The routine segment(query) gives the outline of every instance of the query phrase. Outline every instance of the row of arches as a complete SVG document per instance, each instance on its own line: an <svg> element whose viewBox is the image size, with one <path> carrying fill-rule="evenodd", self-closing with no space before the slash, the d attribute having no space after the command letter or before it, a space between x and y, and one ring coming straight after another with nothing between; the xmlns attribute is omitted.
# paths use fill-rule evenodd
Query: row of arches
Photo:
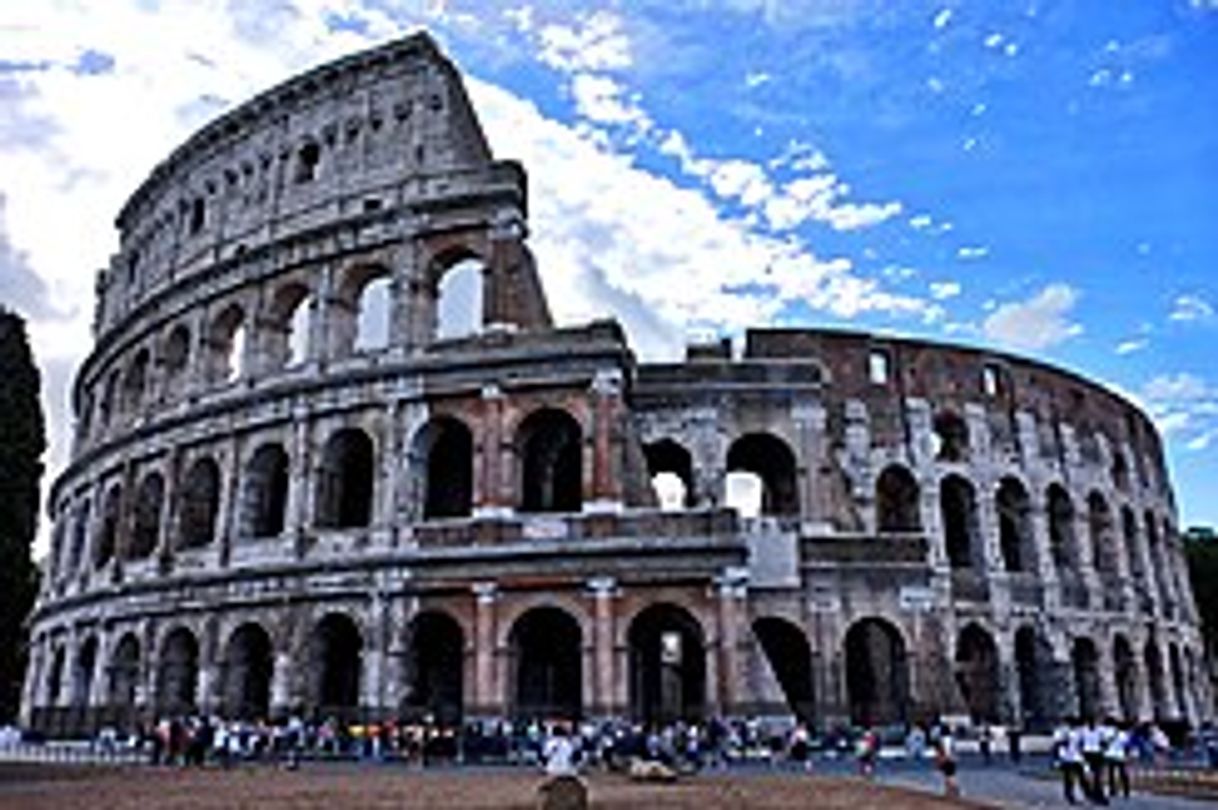
<svg viewBox="0 0 1218 810"><path fill-rule="evenodd" d="M121 481L106 488L92 549L94 567L104 567L120 553L128 560L148 559L161 544L165 520L175 519L172 547L177 550L206 548L217 539L225 492L224 476L217 460L203 455L188 465L171 498L163 472L149 471L137 482L127 504ZM517 507L523 512L579 512L583 499L583 431L579 422L565 410L543 407L523 418L516 432L519 489ZM312 523L321 529L350 529L371 525L378 477L378 453L371 434L360 427L346 427L334 431L322 446L316 466ZM425 519L468 517L473 511L474 436L468 425L453 416L439 416L429 421L414 437L410 462L417 474L418 518ZM271 441L258 447L242 467L237 495L237 536L253 540L278 537L288 525L293 475L291 459L283 444ZM66 567L73 572L83 564L92 516L88 498L64 513L73 523ZM53 556L53 565L59 570L61 548Z"/></svg>
<svg viewBox="0 0 1218 810"><path fill-rule="evenodd" d="M333 282L333 292L317 288L319 283L305 276L284 282L266 292L265 299L238 299L214 308L212 313L194 322L176 322L130 351L125 362L113 362L86 397L81 413L81 430L87 435L92 428L105 432L120 415L136 416L159 402L173 400L201 385L217 387L245 378L297 367L312 359L334 359L387 349L393 340L395 314L397 294L391 269L383 263L365 263L345 269ZM458 247L440 253L429 266L421 296L410 307L416 343L471 335L480 329L483 315L483 262L470 248Z"/></svg>

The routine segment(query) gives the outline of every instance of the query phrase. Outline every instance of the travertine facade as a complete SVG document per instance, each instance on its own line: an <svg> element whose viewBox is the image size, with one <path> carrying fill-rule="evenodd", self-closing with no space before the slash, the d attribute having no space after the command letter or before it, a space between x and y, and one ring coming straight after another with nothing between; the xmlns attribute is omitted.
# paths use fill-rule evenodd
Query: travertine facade
<svg viewBox="0 0 1218 810"><path fill-rule="evenodd" d="M630 716L642 719L793 713L823 726L846 721L895 723L948 713L1039 725L1072 711L1198 722L1212 712L1159 436L1132 404L1072 374L1002 354L871 335L813 330L753 330L739 360L724 345L692 346L685 364L638 365L616 323L554 328L527 245L525 172L518 164L494 160L454 69L422 34L312 71L266 93L203 129L154 171L120 213L121 251L98 279L97 340L74 389L78 422L73 461L53 487L54 551L33 626L25 720L56 734L190 710L247 716L331 714L414 717ZM761 485L761 516L745 517L728 502L738 480ZM462 304L481 316L461 324Z"/></svg>

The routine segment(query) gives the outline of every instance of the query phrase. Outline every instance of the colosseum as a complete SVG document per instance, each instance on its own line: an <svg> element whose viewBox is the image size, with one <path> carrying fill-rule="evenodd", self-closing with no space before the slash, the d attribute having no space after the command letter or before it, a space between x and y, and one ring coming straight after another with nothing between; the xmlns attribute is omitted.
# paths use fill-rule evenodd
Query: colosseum
<svg viewBox="0 0 1218 810"><path fill-rule="evenodd" d="M75 379L73 459L51 488L52 548L32 626L23 720L50 735L71 735L188 711L236 717L432 718L441 723L524 717L630 718L644 722L721 717L798 717L821 728L847 723L896 725L945 715L1041 728L1070 713L1196 724L1214 715L1161 440L1150 420L1127 400L1073 373L999 352L860 332L758 328L732 341L690 344L683 363L639 363L616 321L555 327L527 241L527 183L522 165L494 158L455 68L425 33L290 78L203 128L154 169L117 215L121 247L96 282L95 344Z"/></svg>

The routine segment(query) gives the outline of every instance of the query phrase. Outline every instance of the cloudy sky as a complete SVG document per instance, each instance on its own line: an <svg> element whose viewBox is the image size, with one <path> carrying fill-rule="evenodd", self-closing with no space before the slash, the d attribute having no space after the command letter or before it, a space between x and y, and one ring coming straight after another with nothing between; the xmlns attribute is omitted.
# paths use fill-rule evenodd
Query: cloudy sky
<svg viewBox="0 0 1218 810"><path fill-rule="evenodd" d="M28 315L45 379L57 471L66 458L68 379L88 348L94 273L117 247L113 215L155 163L202 124L257 92L313 65L426 26L461 69L498 157L522 159L530 171L533 241L554 311L565 322L612 314L624 321L644 358L675 357L689 334L737 334L748 324L840 325L997 346L1073 368L1123 391L1151 410L1167 436L1185 524L1218 521L1218 0L1014 0L999 2L836 0L640 0L618 3L467 0L39 0L0 9L0 300Z"/></svg>

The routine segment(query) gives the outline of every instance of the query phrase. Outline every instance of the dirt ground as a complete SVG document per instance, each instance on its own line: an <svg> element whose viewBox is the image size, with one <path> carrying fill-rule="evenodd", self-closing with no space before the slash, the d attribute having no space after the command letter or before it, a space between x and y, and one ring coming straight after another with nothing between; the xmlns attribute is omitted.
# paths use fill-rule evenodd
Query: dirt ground
<svg viewBox="0 0 1218 810"><path fill-rule="evenodd" d="M481 770L422 772L397 767L313 766L292 773L267 767L236 769L232 771L8 765L0 765L0 810L35 808L42 810L216 810L300 808L310 810L440 808L534 808L541 775L523 770ZM592 807L616 810L623 808L661 808L665 810L714 810L730 808L885 810L979 806L854 781L792 774L727 776L702 774L670 785L639 785L619 776L597 774L588 779Z"/></svg>

